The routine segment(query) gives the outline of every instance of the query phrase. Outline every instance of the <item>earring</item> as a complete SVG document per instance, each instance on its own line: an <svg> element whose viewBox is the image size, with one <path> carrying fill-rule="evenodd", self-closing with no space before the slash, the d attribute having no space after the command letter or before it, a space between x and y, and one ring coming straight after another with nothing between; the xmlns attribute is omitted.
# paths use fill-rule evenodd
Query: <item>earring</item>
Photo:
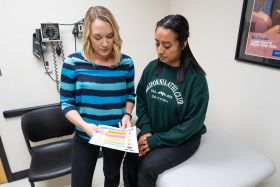
<svg viewBox="0 0 280 187"><path fill-rule="evenodd" d="M184 49L188 44L188 42L186 40L184 43Z"/></svg>

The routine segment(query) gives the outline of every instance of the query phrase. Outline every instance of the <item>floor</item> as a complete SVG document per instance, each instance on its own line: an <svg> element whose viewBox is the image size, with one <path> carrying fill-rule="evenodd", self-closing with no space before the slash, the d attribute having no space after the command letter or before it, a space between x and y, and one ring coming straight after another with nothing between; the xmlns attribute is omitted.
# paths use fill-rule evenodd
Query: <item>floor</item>
<svg viewBox="0 0 280 187"><path fill-rule="evenodd" d="M46 181L40 182L35 183L35 186L38 187L70 187L70 175L67 175L62 177ZM103 187L104 178L102 170L102 164L103 160L104 159L100 158L97 163L94 176L93 179L92 187ZM0 187L30 187L30 182L29 184L28 179L24 179L9 183L0 184ZM121 177L121 182L120 187L123 186L122 183L122 175Z"/></svg>

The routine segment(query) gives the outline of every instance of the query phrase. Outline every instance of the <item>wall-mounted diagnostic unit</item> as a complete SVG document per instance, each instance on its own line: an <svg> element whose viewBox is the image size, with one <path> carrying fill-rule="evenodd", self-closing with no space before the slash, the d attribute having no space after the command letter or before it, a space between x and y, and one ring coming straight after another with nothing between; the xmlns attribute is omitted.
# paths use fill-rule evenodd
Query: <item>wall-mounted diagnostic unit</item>
<svg viewBox="0 0 280 187"><path fill-rule="evenodd" d="M41 30L42 42L50 42L61 41L59 29L59 24L57 23L41 23Z"/></svg>
<svg viewBox="0 0 280 187"><path fill-rule="evenodd" d="M72 34L74 35L75 43L75 52L76 50L76 38L81 37L83 33L83 20L72 24L46 23L41 23L39 29L35 29L35 33L33 33L33 54L38 58L43 60L43 64L45 68L45 71L54 82L55 82L57 86L57 90L59 93L59 84L60 82L58 72L57 62L60 61L64 61L65 57L64 58L64 53L60 32L60 26L73 26ZM48 46L49 47L51 48L52 58L53 63L50 63L50 61L45 59L44 54L47 50ZM54 69L54 75L50 75L53 71Z"/></svg>

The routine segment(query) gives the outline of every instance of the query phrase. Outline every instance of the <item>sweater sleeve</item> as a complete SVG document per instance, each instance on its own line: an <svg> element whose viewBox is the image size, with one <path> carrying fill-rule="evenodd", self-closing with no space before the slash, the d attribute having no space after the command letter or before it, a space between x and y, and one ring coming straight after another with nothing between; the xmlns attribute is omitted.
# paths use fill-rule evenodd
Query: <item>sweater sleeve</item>
<svg viewBox="0 0 280 187"><path fill-rule="evenodd" d="M160 133L156 133L151 136L147 138L148 143L151 150L161 147L166 147L179 145L191 137L203 128L208 104L209 96L207 82L205 76L200 76L195 79L190 90L192 94L189 99L189 104L186 112L181 123L180 123L166 132ZM184 98L187 99L189 98Z"/></svg>
<svg viewBox="0 0 280 187"><path fill-rule="evenodd" d="M64 112L65 116L67 112L71 110L76 110L75 101L75 90L76 86L75 69L74 63L72 59L73 58L67 57L64 62L62 67L61 74L60 94L60 102L62 109L63 113Z"/></svg>
<svg viewBox="0 0 280 187"><path fill-rule="evenodd" d="M127 83L126 81L127 87L127 89L126 102L130 102L134 104L135 102L135 93L134 80L135 74L134 65L131 59L130 59L131 61L128 72L127 79Z"/></svg>
<svg viewBox="0 0 280 187"><path fill-rule="evenodd" d="M136 96L137 94L136 107L136 114L138 118L136 124L137 127L141 130L141 134L144 134L148 132L151 132L151 127L149 118L147 110L146 97L145 90L144 73L143 73L141 78L137 87Z"/></svg>

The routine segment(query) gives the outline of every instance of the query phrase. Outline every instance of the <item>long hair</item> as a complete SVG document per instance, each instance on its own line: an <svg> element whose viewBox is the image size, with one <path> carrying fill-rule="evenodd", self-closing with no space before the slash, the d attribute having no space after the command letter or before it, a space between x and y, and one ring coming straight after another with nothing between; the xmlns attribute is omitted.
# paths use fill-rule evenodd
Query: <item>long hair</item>
<svg viewBox="0 0 280 187"><path fill-rule="evenodd" d="M180 63L179 67L177 71L177 82L181 82L184 80L185 74L189 66L192 65L195 69L201 71L205 76L205 72L198 63L194 56L193 55L190 48L188 43L185 48L184 45L185 43L189 37L189 26L188 22L184 16L180 15L169 15L157 22L156 27L156 31L158 27L162 27L162 28L171 30L172 32L176 34L178 43L183 49L181 52L180 59ZM162 66L162 61L161 63L159 59L158 64L156 68L157 75L160 71Z"/></svg>
<svg viewBox="0 0 280 187"><path fill-rule="evenodd" d="M87 11L84 20L83 44L83 49L86 59L90 59L94 58L94 53L93 48L91 44L90 37L90 33L91 23L92 23L97 19L110 23L112 27L114 36L113 37L114 44L113 45L113 49L112 53L113 53L115 59L119 62L121 57L121 50L122 40L119 33L119 27L113 15L107 8L100 6L96 6L94 7L90 7Z"/></svg>

